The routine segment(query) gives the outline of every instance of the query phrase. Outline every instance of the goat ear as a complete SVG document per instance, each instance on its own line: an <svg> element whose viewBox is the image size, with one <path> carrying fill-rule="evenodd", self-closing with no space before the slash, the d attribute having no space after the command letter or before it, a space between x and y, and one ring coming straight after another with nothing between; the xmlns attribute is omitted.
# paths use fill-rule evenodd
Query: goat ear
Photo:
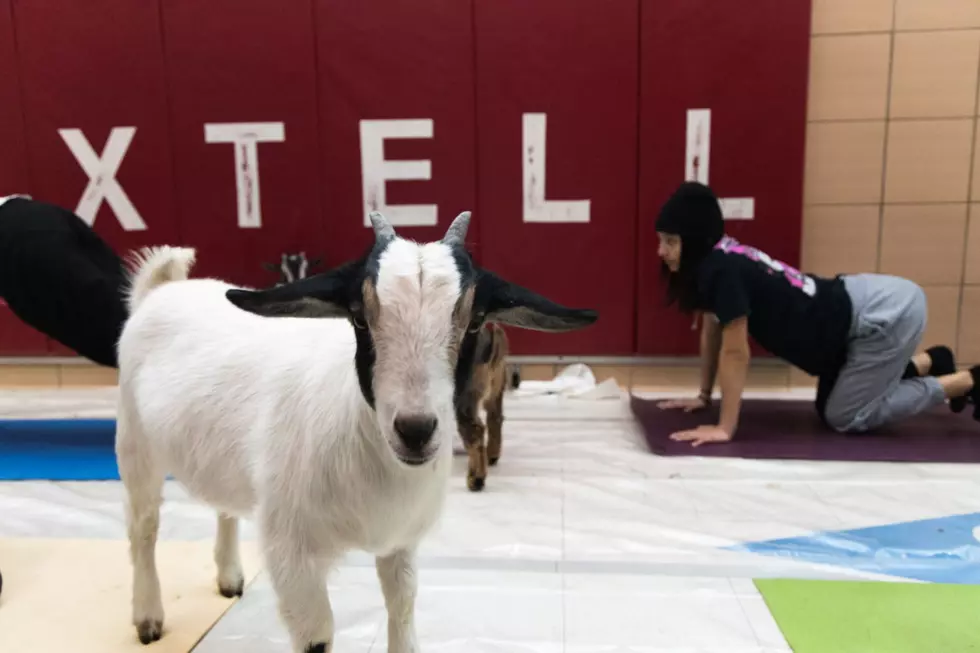
<svg viewBox="0 0 980 653"><path fill-rule="evenodd" d="M484 270L480 272L480 288L478 292L487 298L486 321L532 330L552 332L563 332L581 329L591 325L598 319L598 314L595 310L569 308L558 304L528 289L500 278L492 273Z"/></svg>
<svg viewBox="0 0 980 653"><path fill-rule="evenodd" d="M238 308L265 317L290 317L321 318L348 317L348 292L351 268L345 266L334 270L263 290L253 290L233 289L226 291L226 298Z"/></svg>

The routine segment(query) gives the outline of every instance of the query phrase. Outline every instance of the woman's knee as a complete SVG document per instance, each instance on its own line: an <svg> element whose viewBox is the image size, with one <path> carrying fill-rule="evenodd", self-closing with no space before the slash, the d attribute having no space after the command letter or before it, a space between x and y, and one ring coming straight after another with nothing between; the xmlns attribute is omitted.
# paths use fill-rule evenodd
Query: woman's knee
<svg viewBox="0 0 980 653"><path fill-rule="evenodd" d="M854 420L857 414L856 407L848 404L841 400L839 393L831 393L822 406L818 406L823 422L831 429L837 432L845 432L849 426Z"/></svg>
<svg viewBox="0 0 980 653"><path fill-rule="evenodd" d="M835 432L845 434L852 434L863 433L874 427L870 422L869 417L873 417L873 415L868 415L866 410L863 409L859 411L849 411L833 413L828 412L825 421L828 426Z"/></svg>

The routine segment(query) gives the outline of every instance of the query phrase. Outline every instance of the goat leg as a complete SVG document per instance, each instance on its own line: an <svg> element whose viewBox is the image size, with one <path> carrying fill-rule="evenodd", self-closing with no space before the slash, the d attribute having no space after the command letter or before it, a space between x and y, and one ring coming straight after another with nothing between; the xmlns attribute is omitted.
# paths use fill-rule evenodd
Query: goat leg
<svg viewBox="0 0 980 653"><path fill-rule="evenodd" d="M487 405L487 421L488 435L487 452L488 462L490 466L496 465L500 458L502 446L502 425L504 420L503 411L503 388L501 388L490 400Z"/></svg>
<svg viewBox="0 0 980 653"><path fill-rule="evenodd" d="M268 574L277 597L279 614L287 629L295 653L331 653L333 649L334 619L327 590L325 574L325 558L301 547L300 543L308 540L305 534L296 532L295 525L302 523L297 517L285 515L283 510L276 511L269 509L264 511L261 528L263 539L263 554Z"/></svg>
<svg viewBox="0 0 980 653"><path fill-rule="evenodd" d="M463 415L459 423L460 433L468 455L467 488L472 491L481 491L485 485L487 473L487 450L484 440L485 428L474 415Z"/></svg>
<svg viewBox="0 0 980 653"><path fill-rule="evenodd" d="M388 653L418 653L419 649L415 630L414 616L417 585L414 551L399 550L389 556L376 558L376 566L388 614Z"/></svg>
<svg viewBox="0 0 980 653"><path fill-rule="evenodd" d="M164 613L155 553L160 523L160 512L165 475L156 465L152 455L134 421L123 405L117 417L116 453L121 479L126 490L125 511L131 563L133 568L132 587L132 623L142 644L147 645L160 639L163 634Z"/></svg>
<svg viewBox="0 0 980 653"><path fill-rule="evenodd" d="M239 555L238 519L224 514L218 514L218 526L214 557L218 572L217 579L220 594L227 598L239 597L243 595L244 585L244 576Z"/></svg>

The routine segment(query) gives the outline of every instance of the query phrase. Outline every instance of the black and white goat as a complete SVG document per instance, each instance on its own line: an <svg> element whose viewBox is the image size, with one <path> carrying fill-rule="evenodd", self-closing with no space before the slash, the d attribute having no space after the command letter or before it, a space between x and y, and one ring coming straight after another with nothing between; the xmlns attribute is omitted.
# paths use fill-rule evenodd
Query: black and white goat
<svg viewBox="0 0 980 653"><path fill-rule="evenodd" d="M241 289L213 279L188 279L195 250L165 247L141 250L129 298L132 313L119 342L120 384L116 454L127 497L127 522L134 573L132 619L142 643L162 637L164 615L154 554L164 478L169 474L218 512L216 552L217 585L223 596L241 595L244 582L238 552L238 517L255 516L266 568L278 598L279 612L297 653L331 652L334 626L325 575L331 564L352 548L374 553L388 614L388 652L418 653L414 621L416 548L441 515L451 469L452 445L457 429L455 406L473 364L477 332L487 322L553 332L584 328L597 320L596 311L568 309L476 266L464 246L470 214L459 215L441 241L421 244L400 238L381 214L371 214L376 242L362 258L309 278L263 290Z"/></svg>
<svg viewBox="0 0 980 653"><path fill-rule="evenodd" d="M322 259L318 257L313 259L308 259L305 252L281 254L279 264L263 263L263 267L269 271L279 273L279 280L276 285L281 285L287 283L291 283L308 277L310 272L321 264Z"/></svg>

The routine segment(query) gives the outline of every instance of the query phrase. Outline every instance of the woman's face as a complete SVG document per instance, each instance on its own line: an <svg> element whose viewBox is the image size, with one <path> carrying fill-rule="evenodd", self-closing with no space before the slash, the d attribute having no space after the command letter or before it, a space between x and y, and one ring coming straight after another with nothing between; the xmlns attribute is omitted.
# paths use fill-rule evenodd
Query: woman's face
<svg viewBox="0 0 980 653"><path fill-rule="evenodd" d="M680 266L681 256L681 239L679 235L658 232L659 241L658 250L658 255L667 266L671 272L678 272Z"/></svg>

